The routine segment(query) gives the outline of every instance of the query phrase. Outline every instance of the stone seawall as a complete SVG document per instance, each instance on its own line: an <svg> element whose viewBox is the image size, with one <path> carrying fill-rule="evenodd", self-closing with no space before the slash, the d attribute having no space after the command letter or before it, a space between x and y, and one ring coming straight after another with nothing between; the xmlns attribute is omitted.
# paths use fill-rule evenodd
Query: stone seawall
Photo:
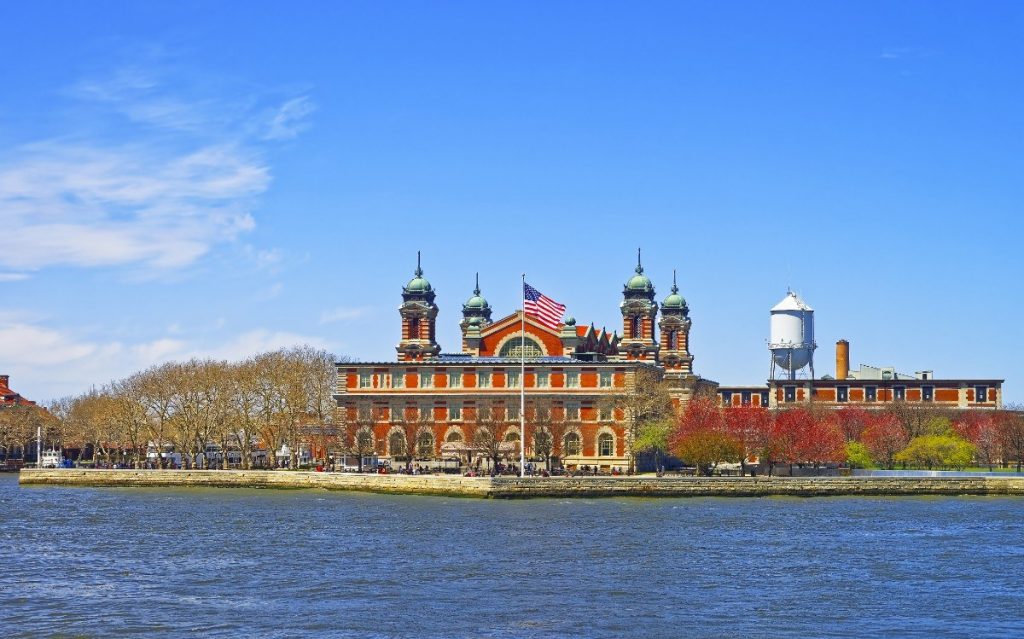
<svg viewBox="0 0 1024 639"><path fill-rule="evenodd" d="M296 489L317 488L331 490L403 494L422 494L489 498L590 497L636 496L643 497L727 496L744 497L781 496L898 495L1024 495L1024 477L960 477L956 478L886 477L830 477L808 478L773 477L711 478L687 477L631 477L471 478L451 476L368 475L306 472L262 471L23 469L18 480L25 485L95 486L106 487L219 487Z"/></svg>

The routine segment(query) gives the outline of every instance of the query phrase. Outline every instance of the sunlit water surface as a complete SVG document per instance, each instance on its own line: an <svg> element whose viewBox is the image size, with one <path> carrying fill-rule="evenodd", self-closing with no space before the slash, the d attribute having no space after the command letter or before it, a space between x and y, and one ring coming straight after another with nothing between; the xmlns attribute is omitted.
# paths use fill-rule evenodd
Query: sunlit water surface
<svg viewBox="0 0 1024 639"><path fill-rule="evenodd" d="M381 637L725 637L971 636L1024 637L1024 498L621 499L504 501L299 491L202 489L118 489L19 487L14 476L0 476L0 635L12 637L65 636L110 637L172 636Z"/></svg>

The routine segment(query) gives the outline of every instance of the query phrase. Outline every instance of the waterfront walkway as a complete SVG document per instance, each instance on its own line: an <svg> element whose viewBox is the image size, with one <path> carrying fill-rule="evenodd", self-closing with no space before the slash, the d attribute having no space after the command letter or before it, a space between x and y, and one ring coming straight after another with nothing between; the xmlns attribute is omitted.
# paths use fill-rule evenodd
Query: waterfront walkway
<svg viewBox="0 0 1024 639"><path fill-rule="evenodd" d="M318 489L386 493L442 495L486 498L580 497L641 496L645 497L722 496L750 497L771 496L908 495L1024 495L1024 477L661 477L646 476L592 477L467 477L447 475L392 475L253 470L126 470L60 469L23 469L18 478L22 485L90 486L113 487L226 487L235 488Z"/></svg>

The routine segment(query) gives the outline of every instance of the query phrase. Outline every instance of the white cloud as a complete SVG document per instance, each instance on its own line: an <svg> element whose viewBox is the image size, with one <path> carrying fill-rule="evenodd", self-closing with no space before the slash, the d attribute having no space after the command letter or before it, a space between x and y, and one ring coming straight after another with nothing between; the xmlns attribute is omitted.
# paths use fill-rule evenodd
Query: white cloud
<svg viewBox="0 0 1024 639"><path fill-rule="evenodd" d="M195 89L184 82L169 90L157 70L131 65L104 79L82 81L69 92L73 105L95 118L95 129L55 132L50 137L0 152L0 247L0 266L15 270L64 265L83 267L128 265L160 270L178 269L190 265L221 244L231 242L256 226L251 211L272 180L260 140L295 137L313 106L306 97L288 99L268 124L264 109L215 95L189 96ZM281 259L277 251L255 249L260 264L273 264ZM0 281L12 281L14 275L0 274ZM113 116L114 127L101 126ZM260 96L247 96L258 103Z"/></svg>
<svg viewBox="0 0 1024 639"><path fill-rule="evenodd" d="M25 273L0 273L0 282L10 282L27 280L29 277L29 275Z"/></svg>
<svg viewBox="0 0 1024 639"><path fill-rule="evenodd" d="M284 288L283 283L277 282L270 286L257 292L253 298L257 301L268 301L279 297Z"/></svg>
<svg viewBox="0 0 1024 639"><path fill-rule="evenodd" d="M265 135L266 140L281 140L294 138L302 131L308 127L308 116L315 111L315 106L305 95L286 101L276 112L270 123L269 129Z"/></svg>
<svg viewBox="0 0 1024 639"><path fill-rule="evenodd" d="M322 311L319 324L325 324L346 321L359 318L364 316L368 313L369 309L362 307L351 308L343 307Z"/></svg>

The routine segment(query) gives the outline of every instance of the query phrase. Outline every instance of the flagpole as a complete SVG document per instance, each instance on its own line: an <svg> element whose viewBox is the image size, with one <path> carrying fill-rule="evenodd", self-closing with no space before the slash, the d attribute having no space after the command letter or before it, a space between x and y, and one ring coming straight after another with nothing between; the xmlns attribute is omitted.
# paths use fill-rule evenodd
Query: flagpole
<svg viewBox="0 0 1024 639"><path fill-rule="evenodd" d="M520 350L521 358L520 385L520 438L521 442L520 461L520 469L521 477L525 477L525 449L526 445L525 426L525 344L526 337L525 332L525 272L522 275L522 289L521 287L522 299L521 332L522 333Z"/></svg>

